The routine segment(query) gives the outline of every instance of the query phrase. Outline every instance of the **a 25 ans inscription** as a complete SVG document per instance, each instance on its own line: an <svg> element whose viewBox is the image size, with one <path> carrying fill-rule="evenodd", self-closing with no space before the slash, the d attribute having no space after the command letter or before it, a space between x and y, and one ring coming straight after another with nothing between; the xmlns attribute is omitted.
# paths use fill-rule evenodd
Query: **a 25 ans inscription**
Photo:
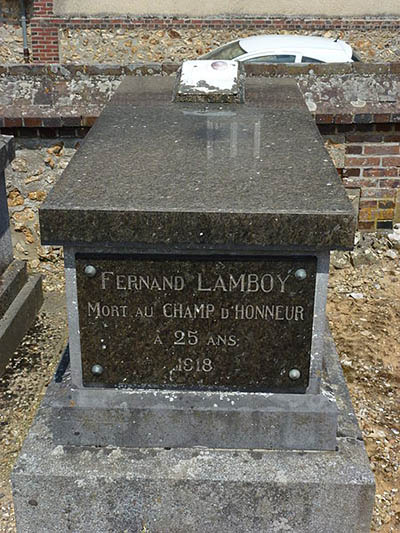
<svg viewBox="0 0 400 533"><path fill-rule="evenodd" d="M248 261L220 260L171 260L97 259L92 258L78 259L78 288L82 343L85 350L85 336L97 339L99 353L89 356L85 374L87 383L92 380L89 370L90 363L101 363L106 372L102 379L113 385L197 385L201 387L232 386L238 388L254 387L273 380L282 381L282 371L287 372L285 358L294 358L288 354L288 343L298 358L300 349L309 360L315 276L315 261L310 258L266 258ZM85 270L93 272L89 277L84 274ZM307 360L302 371L307 374ZM285 352L278 356L278 347ZM251 368L255 375L249 375Z"/></svg>

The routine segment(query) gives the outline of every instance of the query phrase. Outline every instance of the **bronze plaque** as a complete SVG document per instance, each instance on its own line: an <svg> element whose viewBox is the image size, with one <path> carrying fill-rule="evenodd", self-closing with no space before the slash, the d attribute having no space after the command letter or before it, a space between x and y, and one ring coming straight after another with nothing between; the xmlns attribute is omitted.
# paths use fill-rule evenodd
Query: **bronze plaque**
<svg viewBox="0 0 400 533"><path fill-rule="evenodd" d="M316 257L246 257L216 256L210 257L77 254L76 259L80 336L84 386L136 387L249 391L304 392L309 378L316 268Z"/></svg>

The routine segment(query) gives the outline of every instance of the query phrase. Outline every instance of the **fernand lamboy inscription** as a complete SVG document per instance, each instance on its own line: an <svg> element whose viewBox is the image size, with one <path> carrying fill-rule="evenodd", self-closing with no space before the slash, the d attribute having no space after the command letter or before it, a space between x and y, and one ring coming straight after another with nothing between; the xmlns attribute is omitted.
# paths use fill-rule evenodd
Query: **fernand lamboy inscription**
<svg viewBox="0 0 400 533"><path fill-rule="evenodd" d="M308 384L310 360L316 269L316 257L245 257L179 258L103 255L88 256L77 254L77 274L80 333L84 385L89 386L189 388L194 389L259 391L304 392Z"/></svg>

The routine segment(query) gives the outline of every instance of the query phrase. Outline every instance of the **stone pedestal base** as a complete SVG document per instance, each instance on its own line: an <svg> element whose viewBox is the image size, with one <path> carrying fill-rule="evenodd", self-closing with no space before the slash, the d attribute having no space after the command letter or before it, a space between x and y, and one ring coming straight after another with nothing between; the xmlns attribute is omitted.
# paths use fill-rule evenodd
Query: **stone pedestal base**
<svg viewBox="0 0 400 533"><path fill-rule="evenodd" d="M358 427L352 409L332 341L328 338L325 358L327 382L325 391L335 397L339 412L337 447L335 451L306 451L251 449L216 449L204 447L178 448L136 448L132 447L64 445L54 442L52 430L56 411L44 406L40 409L23 447L12 476L17 525L17 530L22 533L59 533L67 531L91 533L105 532L154 533L259 533L263 532L322 533L369 533L374 495L374 482ZM92 408L91 421L96 427L96 409ZM53 383L50 387L54 389L61 384Z"/></svg>

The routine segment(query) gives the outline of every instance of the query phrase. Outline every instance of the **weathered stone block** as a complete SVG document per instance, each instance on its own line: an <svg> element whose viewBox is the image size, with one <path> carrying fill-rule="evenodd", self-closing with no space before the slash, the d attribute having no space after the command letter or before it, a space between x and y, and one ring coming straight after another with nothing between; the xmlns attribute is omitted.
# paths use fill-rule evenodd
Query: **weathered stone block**
<svg viewBox="0 0 400 533"><path fill-rule="evenodd" d="M369 533L374 494L374 481L337 358L332 341L328 338L326 357L327 394L335 399L340 409L339 434L336 451L294 451L251 449L180 448L176 449L65 445L53 441L52 427L57 414L44 405L40 410L23 448L13 473L14 499L18 531L26 533L39 533L72 531L90 533L124 531L135 533L142 531L153 533L199 533L204 531L222 533L286 532L299 533ZM87 414L88 424L97 425L95 408Z"/></svg>
<svg viewBox="0 0 400 533"><path fill-rule="evenodd" d="M42 287L40 274L30 277L13 301L3 316L0 321L0 374L2 373L9 359L17 348L22 338L32 324L43 302Z"/></svg>

